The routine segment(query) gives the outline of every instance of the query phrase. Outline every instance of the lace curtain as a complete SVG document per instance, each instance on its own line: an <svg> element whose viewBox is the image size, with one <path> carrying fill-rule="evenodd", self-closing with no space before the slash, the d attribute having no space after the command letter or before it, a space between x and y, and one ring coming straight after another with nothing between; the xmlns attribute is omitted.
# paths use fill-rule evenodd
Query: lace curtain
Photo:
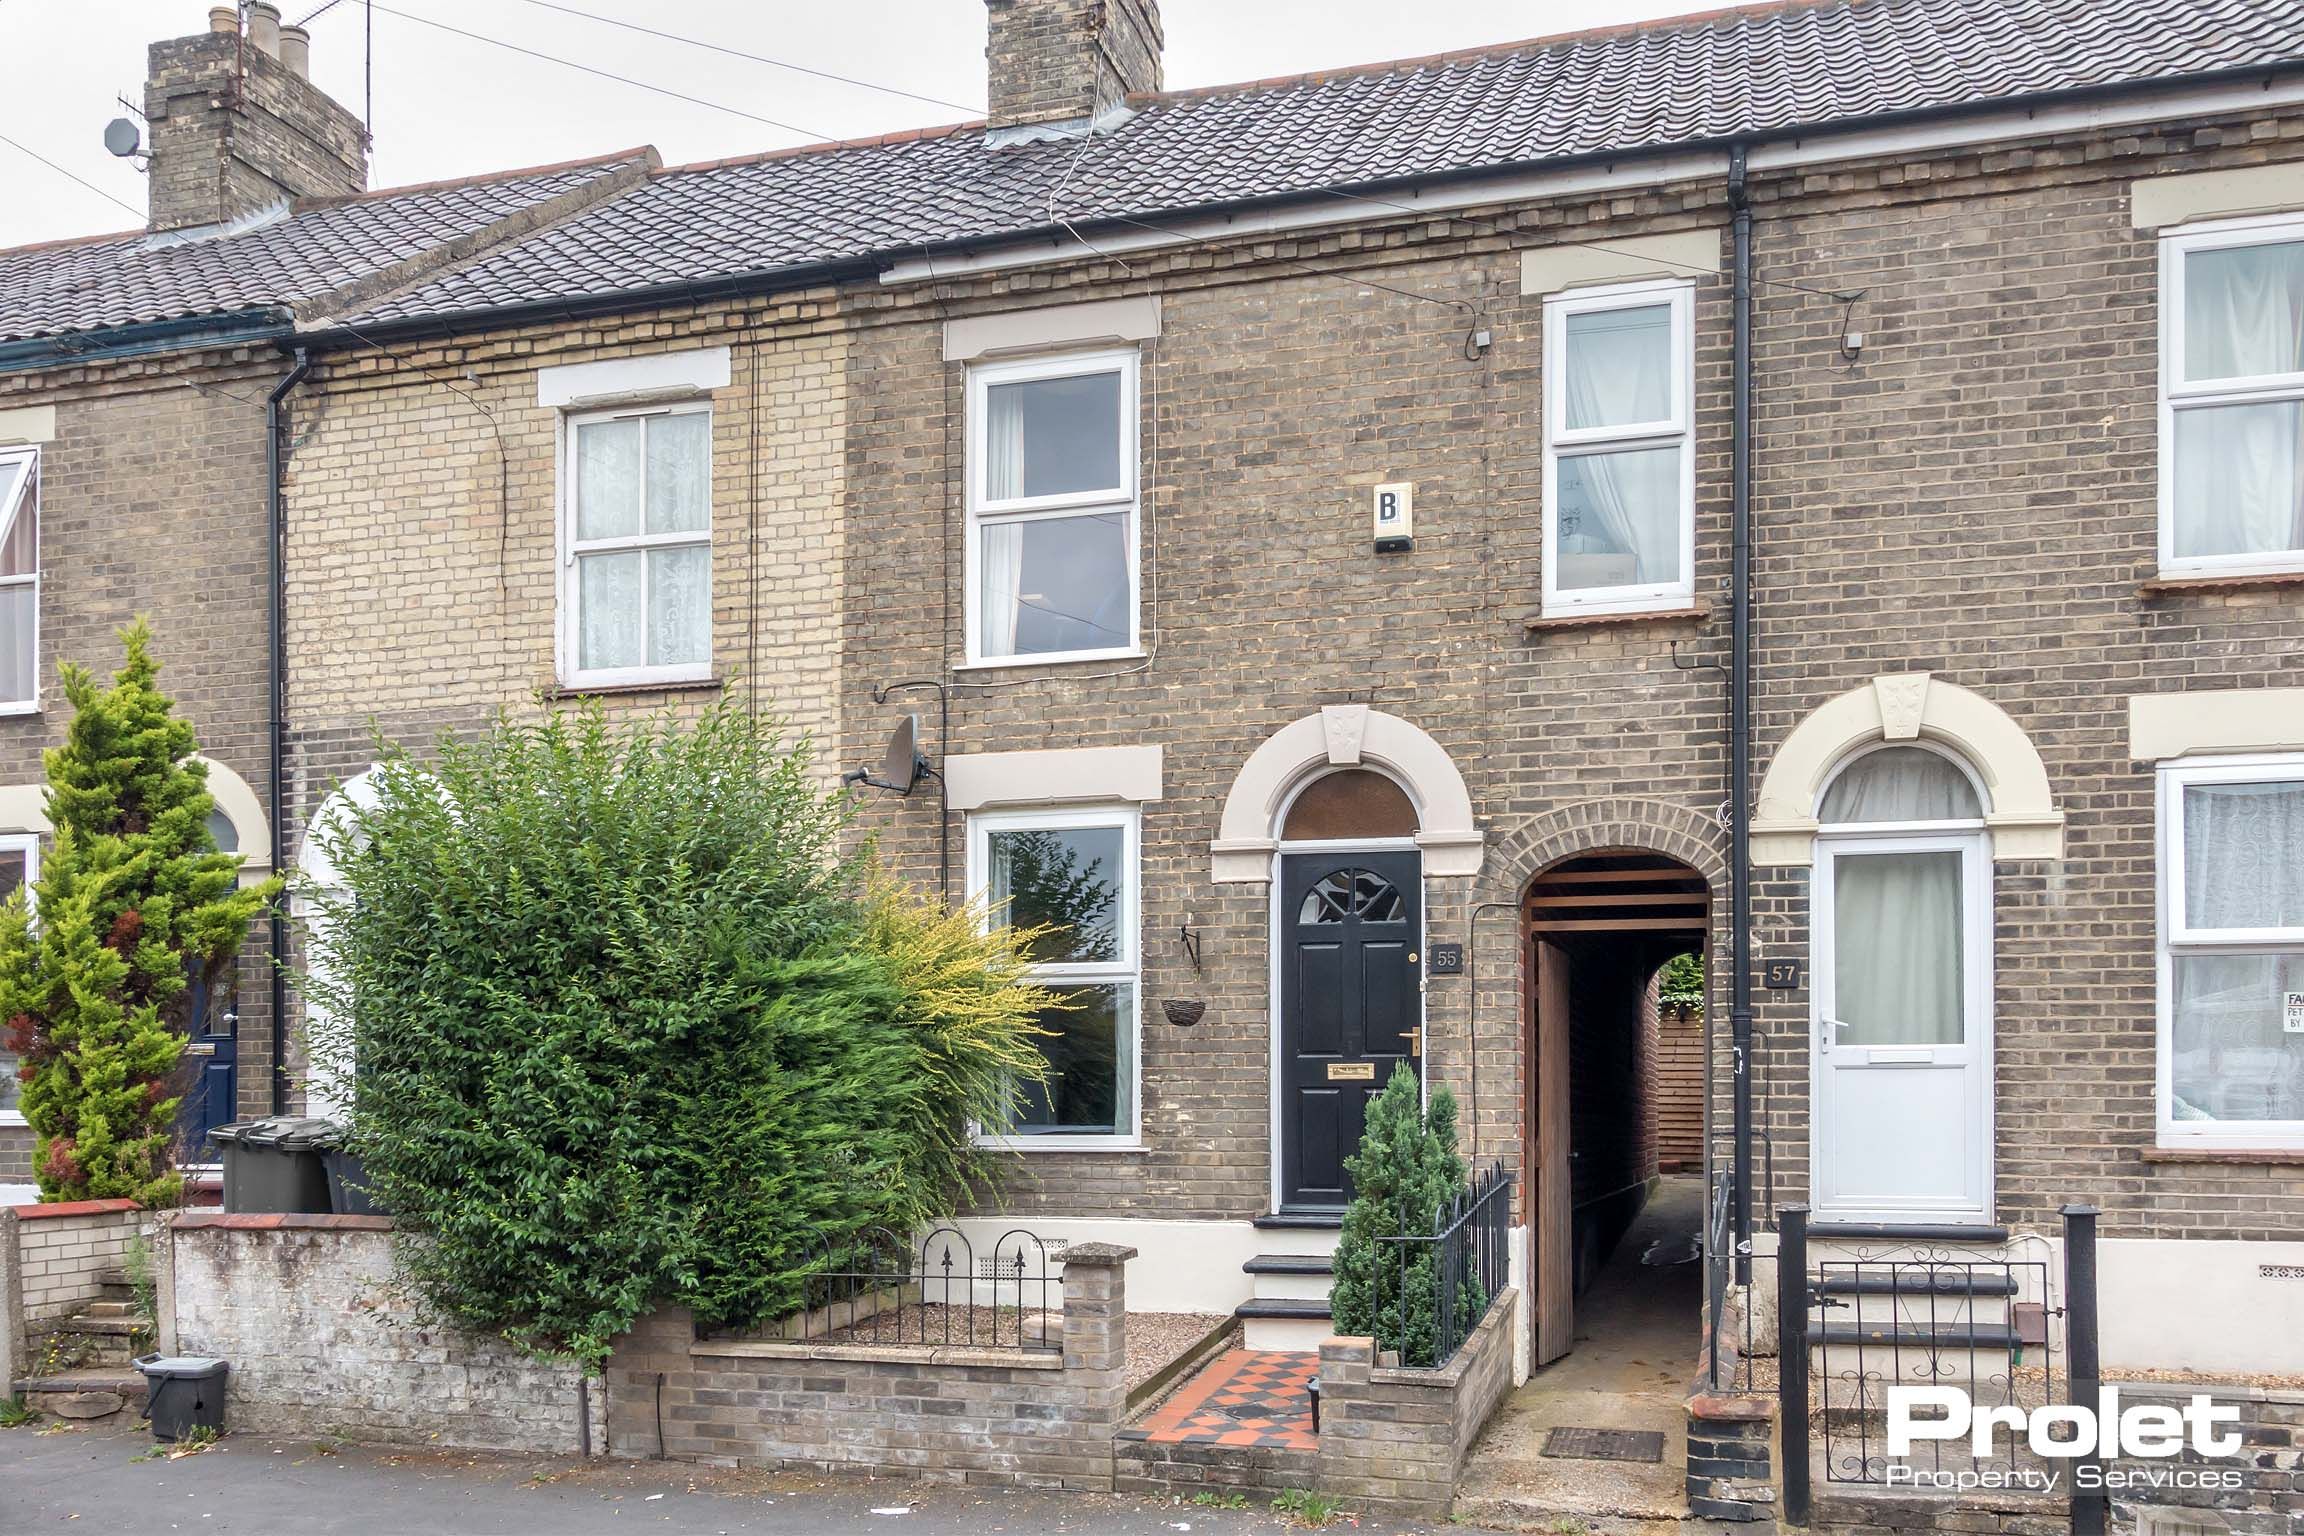
<svg viewBox="0 0 2304 1536"><path fill-rule="evenodd" d="M1838 854L1833 862L1833 1018L1843 1026L1837 1038L1842 1045L1955 1045L1963 1039L1961 854L1945 851Z"/></svg>
<svg viewBox="0 0 2304 1536"><path fill-rule="evenodd" d="M1679 447L1644 448L1563 455L1558 461L1557 587L1564 589L1669 582L1679 577ZM1564 425L1570 429L1632 426L1671 418L1671 307L1665 304L1570 315L1564 342Z"/></svg>
<svg viewBox="0 0 2304 1536"><path fill-rule="evenodd" d="M1973 785L1959 768L1936 753L1918 747L1889 747L1863 755L1847 766L1828 787L1820 805L1819 820L1827 825L1873 822L1890 823L1979 819L1984 814Z"/></svg>
<svg viewBox="0 0 2304 1536"><path fill-rule="evenodd" d="M2181 557L2279 552L2304 548L2304 408L2292 400L2178 410L2176 414L2176 509L2173 551ZM2304 244L2290 243L2196 251L2185 256L2184 375L2186 382L2250 378L2304 372Z"/></svg>

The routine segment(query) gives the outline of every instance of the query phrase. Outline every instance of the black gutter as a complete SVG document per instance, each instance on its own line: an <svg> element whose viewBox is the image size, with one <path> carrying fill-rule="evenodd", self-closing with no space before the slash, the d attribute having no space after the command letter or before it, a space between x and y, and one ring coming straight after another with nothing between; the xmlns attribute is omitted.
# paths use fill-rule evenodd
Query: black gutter
<svg viewBox="0 0 2304 1536"><path fill-rule="evenodd" d="M306 350L296 349L293 365L267 395L265 423L269 544L268 628L269 648L269 820L274 872L285 873L288 865L285 771L285 510L283 490L285 415L282 408L288 395L312 369ZM287 1113L289 1080L286 1067L288 934L285 896L274 901L270 917L271 997L271 1113L278 1115Z"/></svg>
<svg viewBox="0 0 2304 1536"><path fill-rule="evenodd" d="M887 263L878 257L846 257L577 296L524 301L496 306L372 322L355 328L345 324L322 324L293 338L298 350L321 351L393 341L422 340L557 320L575 320L639 309L755 296L878 276Z"/></svg>
<svg viewBox="0 0 2304 1536"><path fill-rule="evenodd" d="M2125 81L1801 123L1755 132L1512 161L1151 209L1134 213L1024 226L943 241L902 243L874 253L596 293L380 321L358 328L324 324L296 338L297 345L323 350L395 339L433 339L537 321L590 317L682 302L744 297L877 275L893 260L915 257L962 256L1043 241L1066 248L1080 246L1080 231L1115 235L1157 220L1216 217L1316 204L1322 199L1466 185L1536 173L1748 149L1755 146L2096 102L2252 81L2268 88L2282 76L2304 74L2304 57L2154 80ZM1406 209L1410 216L1445 217L1454 210ZM1292 231L1256 231L1276 239Z"/></svg>
<svg viewBox="0 0 2304 1536"><path fill-rule="evenodd" d="M0 372L33 371L167 352L194 350L215 346L263 342L288 335L289 326L287 313L275 307L224 314L205 314L0 343Z"/></svg>
<svg viewBox="0 0 2304 1536"><path fill-rule="evenodd" d="M1733 1227L1736 1282L1747 1286L1751 1279L1753 1139L1752 1043L1754 1023L1751 940L1750 771L1752 752L1751 694L1752 440L1753 338L1752 219L1744 144L1731 146L1727 195L1732 212L1731 661L1729 677L1730 813L1731 1034L1734 1138Z"/></svg>

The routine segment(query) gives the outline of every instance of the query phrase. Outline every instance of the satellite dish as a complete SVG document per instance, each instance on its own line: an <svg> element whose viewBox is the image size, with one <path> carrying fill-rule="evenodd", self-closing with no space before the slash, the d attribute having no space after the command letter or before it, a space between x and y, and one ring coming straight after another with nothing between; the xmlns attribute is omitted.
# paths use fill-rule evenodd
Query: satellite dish
<svg viewBox="0 0 2304 1536"><path fill-rule="evenodd" d="M908 713L902 717L892 734L877 777L867 781L907 796L926 774L928 766L918 747L919 722L916 715Z"/></svg>
<svg viewBox="0 0 2304 1536"><path fill-rule="evenodd" d="M121 117L109 121L104 130L103 139L106 149L116 157L126 158L137 154L140 149L140 132L136 124L129 118Z"/></svg>
<svg viewBox="0 0 2304 1536"><path fill-rule="evenodd" d="M845 784L860 783L908 796L919 782L932 772L931 766L918 749L919 728L917 716L909 713L900 718L878 767L852 770L842 776Z"/></svg>

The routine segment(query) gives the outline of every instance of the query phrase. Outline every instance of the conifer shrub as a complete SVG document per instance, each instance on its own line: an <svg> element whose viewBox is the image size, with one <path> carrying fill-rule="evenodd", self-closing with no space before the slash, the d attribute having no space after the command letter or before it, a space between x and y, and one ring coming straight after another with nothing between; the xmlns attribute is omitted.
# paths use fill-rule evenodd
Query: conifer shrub
<svg viewBox="0 0 2304 1536"><path fill-rule="evenodd" d="M942 1215L981 1172L967 1127L1005 1128L1018 1086L1041 1074L1034 1017L1051 999L1025 982L1031 934L993 928L875 876L869 847L843 853L848 801L815 788L806 751L731 705L686 724L660 720L613 728L597 708L500 725L477 741L444 743L426 764L392 754L376 772L371 803L314 825L341 884L304 891L309 1033L315 1072L350 1087L350 1138L375 1193L400 1221L402 1269L440 1315L598 1369L618 1336L657 1304L682 1304L707 1327L748 1327L792 1312L807 1274L847 1258L881 1229L905 1234Z"/></svg>
<svg viewBox="0 0 2304 1536"><path fill-rule="evenodd" d="M18 890L0 910L0 1015L20 1064L20 1109L36 1135L34 1173L45 1201L131 1197L150 1205L174 1204L180 1185L172 1154L180 1097L170 1086L183 1054L190 1004L233 964L251 921L279 892L277 880L241 887L239 856L218 852L207 823L214 806L192 726L159 688L149 629L141 619L121 632L126 659L109 686L70 662L59 669L73 714L62 744L45 752L46 812L55 832L30 893Z"/></svg>
<svg viewBox="0 0 2304 1536"><path fill-rule="evenodd" d="M1333 1321L1339 1335L1373 1337L1380 1350L1397 1350L1404 1364L1430 1366L1441 1363L1441 1348L1458 1342L1439 1338L1440 1245L1432 1242L1401 1244L1381 1240L1398 1236L1429 1237L1437 1233L1440 1214L1467 1191L1467 1169L1456 1147L1457 1104L1449 1088L1435 1087L1428 1108L1420 1104L1419 1079L1403 1063L1368 1107L1361 1145L1344 1163L1355 1187L1343 1219L1330 1297ZM1471 1327L1485 1311L1489 1300L1468 1267L1458 1280L1456 1315L1460 1327Z"/></svg>

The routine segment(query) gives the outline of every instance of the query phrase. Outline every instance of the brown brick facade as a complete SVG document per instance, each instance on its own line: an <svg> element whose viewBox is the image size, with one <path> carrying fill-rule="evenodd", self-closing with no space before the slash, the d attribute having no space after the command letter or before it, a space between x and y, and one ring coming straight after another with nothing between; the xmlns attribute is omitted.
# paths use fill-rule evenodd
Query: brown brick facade
<svg viewBox="0 0 2304 1536"><path fill-rule="evenodd" d="M857 297L848 480L857 522L875 532L850 558L845 689L849 757L873 749L889 720L868 701L872 683L935 673L961 650L963 367L941 360L938 323L955 316L1147 291L1162 296L1162 334L1143 345L1145 659L955 676L952 752L1161 743L1167 782L1144 816L1143 1152L1033 1155L1015 1166L1006 1199L1034 1212L1244 1219L1269 1202L1267 891L1209 882L1209 843L1231 779L1259 741L1325 704L1362 701L1429 731L1465 775L1489 848L1478 879L1427 881L1427 934L1464 938L1475 902L1511 902L1545 864L1609 846L1666 852L1704 873L1725 916L1722 674L1727 543L1727 294L1716 275L1696 278L1697 592L1713 619L1525 630L1538 593L1542 304L1515 283L1520 249L1722 224L1719 186L1690 186L1373 230L1189 249L1066 273L1045 269ZM1761 177L1758 195L1757 769L1808 711L1886 671L1923 670L1978 692L2016 718L2043 757L2068 827L2061 861L1999 864L1995 881L1998 1215L2040 1224L2067 1198L2099 1200L2109 1235L2272 1237L2304 1231L2304 1184L2295 1167L2152 1163L2153 876L2151 775L2125 758L2126 695L2169 688L2269 686L2285 677L2304 623L2284 590L2154 598L2138 588L2153 573L2157 242L2130 225L2126 185L2140 176L2300 158L2294 122L2269 118ZM1430 1068L1470 1100L1468 998L1479 988L1478 1151L1513 1158L1521 1141L1521 978L1509 912L1482 912L1469 978L1429 983ZM1764 994L1758 1079L1776 1200L1805 1196L1807 996ZM1804 870L1759 871L1755 956L1807 955ZM1366 486L1414 480L1419 529L1412 553L1370 552ZM919 878L933 879L933 815L917 801L873 807L888 852ZM1872 339L1852 366L1837 347L1848 306L1829 296L1863 289L1854 318ZM1158 1004L1180 996L1209 1005L1193 1028L1167 1025ZM1203 971L1172 937L1187 922L1202 933ZM1464 343L1474 325L1494 336L1475 360Z"/></svg>
<svg viewBox="0 0 2304 1536"><path fill-rule="evenodd" d="M242 779L260 808L239 831L242 849L254 853L265 835L262 806L268 794L266 634L267 544L263 399L286 365L267 347L237 349L0 376L0 413L52 408L55 436L41 444L40 713L0 718L0 785L17 786L22 803L39 805L43 751L59 742L70 716L56 669L69 660L107 677L121 662L118 630L140 615L151 623L162 685L195 728L203 755ZM239 1113L260 1115L270 1104L270 991L264 925L258 921L241 958L237 996ZM0 1183L30 1180L31 1134L21 1126L0 1127Z"/></svg>

